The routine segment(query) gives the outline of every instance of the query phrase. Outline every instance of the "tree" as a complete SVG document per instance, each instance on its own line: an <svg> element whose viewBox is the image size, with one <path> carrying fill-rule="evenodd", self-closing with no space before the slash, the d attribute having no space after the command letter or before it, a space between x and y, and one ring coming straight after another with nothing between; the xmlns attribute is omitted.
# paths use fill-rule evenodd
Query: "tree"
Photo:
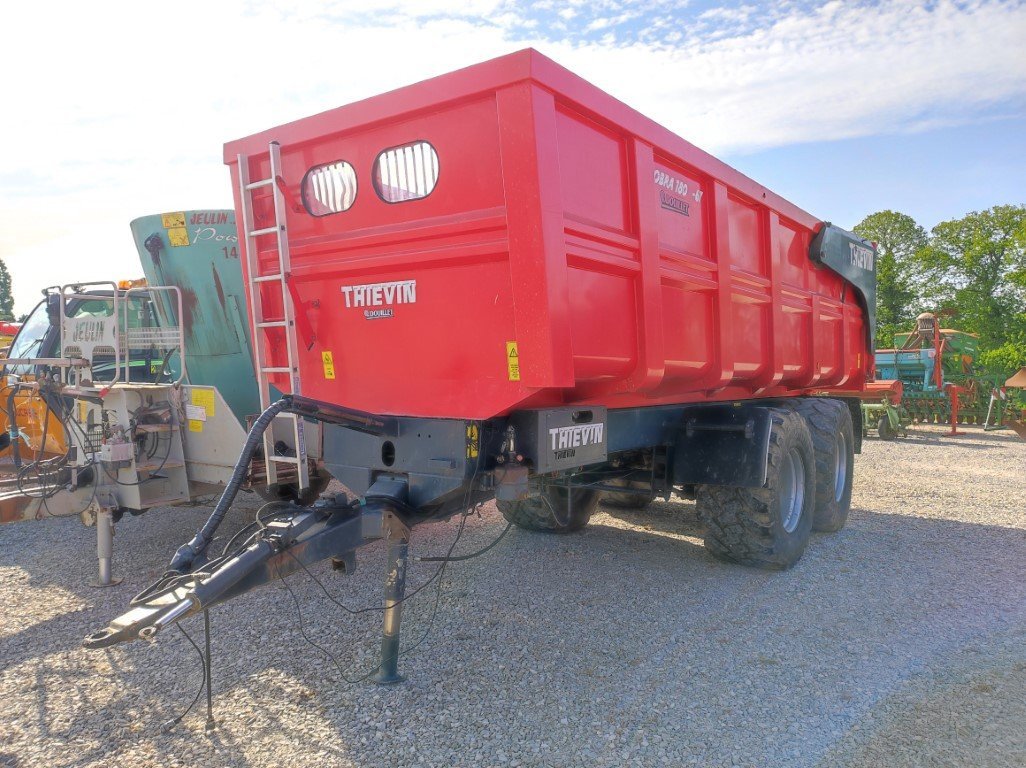
<svg viewBox="0 0 1026 768"><path fill-rule="evenodd" d="M869 215L853 228L858 237L877 242L877 323L876 346L880 348L892 346L895 333L909 328L917 310L916 301L920 271L917 255L927 242L926 230L911 217L895 211L886 210Z"/></svg>
<svg viewBox="0 0 1026 768"><path fill-rule="evenodd" d="M932 230L929 247L920 253L919 259L929 279L927 296L937 307L946 305L955 310L960 329L979 334L981 350L995 350L1009 344L1017 347L1026 337L1026 206L1004 205L980 212L972 212L960 219L940 223Z"/></svg>
<svg viewBox="0 0 1026 768"><path fill-rule="evenodd" d="M10 321L14 320L13 306L12 283L10 274L6 267L5 263L0 258L0 321Z"/></svg>

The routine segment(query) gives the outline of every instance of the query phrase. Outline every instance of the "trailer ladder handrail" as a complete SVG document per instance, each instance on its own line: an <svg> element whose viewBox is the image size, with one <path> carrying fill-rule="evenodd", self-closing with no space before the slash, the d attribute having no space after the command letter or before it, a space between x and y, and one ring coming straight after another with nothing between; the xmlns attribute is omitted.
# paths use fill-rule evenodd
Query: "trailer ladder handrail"
<svg viewBox="0 0 1026 768"><path fill-rule="evenodd" d="M292 394L301 395L295 309L288 283L291 267L288 242L286 201L282 189L280 144L273 140L269 145L270 177L250 182L248 155L237 154L247 283L250 301L251 330L253 339L254 363L262 412L271 404L271 377L276 374L288 373ZM276 484L278 477L277 464L295 464L297 483L301 490L310 487L303 419L293 413L280 413L275 420L290 422L295 456L280 456L275 454L274 426L264 431L263 440L267 485ZM253 192L269 187L273 200L275 226L256 229L253 211ZM261 274L257 238L275 234L275 246L278 256L276 273ZM268 318L263 312L262 285L278 283L284 315L280 318ZM273 365L270 357L271 329L282 329L285 333L287 366Z"/></svg>

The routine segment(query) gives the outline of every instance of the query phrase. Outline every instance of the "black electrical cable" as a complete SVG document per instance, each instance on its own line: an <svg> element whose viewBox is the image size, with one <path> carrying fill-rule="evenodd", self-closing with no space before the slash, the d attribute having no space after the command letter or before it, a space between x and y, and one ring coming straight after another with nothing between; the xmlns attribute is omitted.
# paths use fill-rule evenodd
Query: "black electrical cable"
<svg viewBox="0 0 1026 768"><path fill-rule="evenodd" d="M222 550L221 557L226 556L233 543L244 533L256 527L262 529L264 523L282 514L295 509L291 502L277 501L264 503L256 512L254 521L253 521L239 529L228 541ZM269 507L274 507L276 506L281 508L273 510L265 515L260 514Z"/></svg>
<svg viewBox="0 0 1026 768"><path fill-rule="evenodd" d="M204 671L206 687L207 718L205 729L208 733L216 728L216 723L213 717L212 696L212 675L211 662L212 658L211 647L211 632L210 625L209 610L204 609L203 613L204 619L204 641L205 645L204 666Z"/></svg>
<svg viewBox="0 0 1026 768"><path fill-rule="evenodd" d="M496 546L505 536L513 526L513 523L508 523L501 533L489 544L483 548L475 552L463 555L451 557L413 557L414 561L419 562L461 562L476 558L484 554Z"/></svg>
<svg viewBox="0 0 1026 768"><path fill-rule="evenodd" d="M336 667L342 680L351 685L355 685L368 679L374 675L380 667L380 663L363 675L354 679L349 678L336 656L310 638L306 631L302 615L300 602L283 575L280 580L292 598L296 609L298 627L302 636L307 643L329 658Z"/></svg>
<svg viewBox="0 0 1026 768"><path fill-rule="evenodd" d="M176 626L194 648L200 657L202 672L202 678L200 686L195 695L192 701L184 711L176 717L169 720L161 726L161 733L168 733L180 723L191 711L199 700L204 690L208 686L207 669L207 660L202 651L184 628L177 622Z"/></svg>
<svg viewBox="0 0 1026 768"><path fill-rule="evenodd" d="M409 654L425 642L432 631L440 603L445 570L448 566L453 551L463 532L467 518L473 512L468 509L461 521L457 534L444 559L441 563L437 583L434 604L426 628L418 640L412 645L400 650L397 656L403 656ZM472 485L468 490L468 496L472 489ZM474 478L478 473L475 469Z"/></svg>
<svg viewBox="0 0 1026 768"><path fill-rule="evenodd" d="M306 633L299 600L283 575L280 579L295 603L300 632L307 643L327 656L337 668L340 676L347 684L356 684L370 678L381 668L381 661L362 676L353 679L349 678L336 657L329 651L312 640ZM387 610L383 607L360 609L349 609L330 595L320 581L298 559L296 560L332 602L352 614ZM399 656L407 654L424 642L431 631L437 611L441 593L440 588L436 593L436 598L428 625L421 637L412 646L399 651ZM396 606L413 597L444 572L447 562L443 562L432 577L413 592L391 605ZM472 513L468 510L463 517L448 554L451 555L463 532L467 517Z"/></svg>
<svg viewBox="0 0 1026 768"><path fill-rule="evenodd" d="M425 642L431 633L437 614L440 602L444 580L444 572L448 565L465 526L466 520L473 511L470 507L470 500L480 470L483 451L480 451L475 465L475 469L467 488L462 505L466 510L455 538L440 566L436 589L435 599L427 626L419 639L412 645L400 650L397 656L403 656L412 652ZM479 509L480 504L475 508Z"/></svg>

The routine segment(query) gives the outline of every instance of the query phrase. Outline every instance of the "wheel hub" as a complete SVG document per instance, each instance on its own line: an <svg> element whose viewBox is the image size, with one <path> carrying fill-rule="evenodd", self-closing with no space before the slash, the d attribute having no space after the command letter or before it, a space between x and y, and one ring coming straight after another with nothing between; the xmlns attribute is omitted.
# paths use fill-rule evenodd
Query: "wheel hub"
<svg viewBox="0 0 1026 768"><path fill-rule="evenodd" d="M797 527L801 517L804 505L805 485L805 467L803 459L796 448L792 448L785 455L781 466L779 495L781 524L787 533L792 533Z"/></svg>

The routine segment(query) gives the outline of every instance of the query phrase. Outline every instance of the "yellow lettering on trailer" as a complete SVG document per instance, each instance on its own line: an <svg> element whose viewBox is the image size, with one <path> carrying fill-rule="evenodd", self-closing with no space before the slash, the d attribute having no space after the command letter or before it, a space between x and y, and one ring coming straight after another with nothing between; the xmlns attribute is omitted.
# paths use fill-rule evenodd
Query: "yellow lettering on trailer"
<svg viewBox="0 0 1026 768"><path fill-rule="evenodd" d="M516 341L508 341L506 344L506 353L508 372L508 377L510 381L520 381L520 362L518 350L518 346Z"/></svg>
<svg viewBox="0 0 1026 768"><path fill-rule="evenodd" d="M333 353L330 351L323 351L321 353L324 378L328 380L332 380L336 379L333 360Z"/></svg>
<svg viewBox="0 0 1026 768"><path fill-rule="evenodd" d="M173 212L171 213L166 213L161 215L162 225L165 229L182 228L186 226L185 217L184 212Z"/></svg>
<svg viewBox="0 0 1026 768"><path fill-rule="evenodd" d="M188 230L184 227L169 228L167 232L169 243L172 247L190 246Z"/></svg>
<svg viewBox="0 0 1026 768"><path fill-rule="evenodd" d="M200 407L204 409L208 418L212 418L215 414L215 408L216 398L213 388L207 388L193 387L191 391L191 401L192 405ZM190 430L193 431L202 431L200 430Z"/></svg>

